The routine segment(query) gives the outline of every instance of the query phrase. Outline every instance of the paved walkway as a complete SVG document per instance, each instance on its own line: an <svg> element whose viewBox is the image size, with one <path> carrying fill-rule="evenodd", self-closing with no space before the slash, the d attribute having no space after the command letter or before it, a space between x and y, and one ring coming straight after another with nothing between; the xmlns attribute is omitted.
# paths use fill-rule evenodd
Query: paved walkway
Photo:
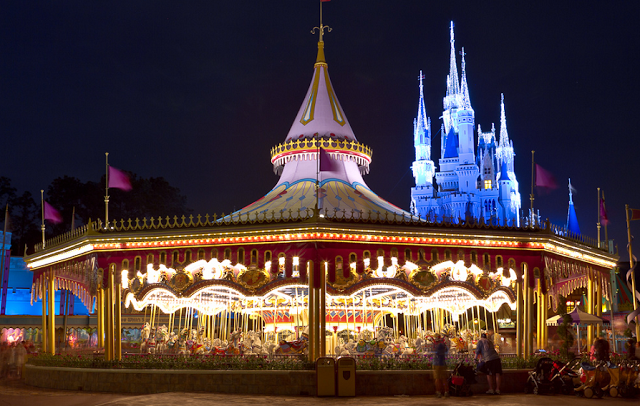
<svg viewBox="0 0 640 406"><path fill-rule="evenodd" d="M514 394L497 396L481 395L465 398L438 399L433 396L412 396L336 398L296 397L248 395L236 395L201 393L167 393L147 395L135 395L41 389L28 386L20 381L5 381L0 381L0 406L169 406L196 406L213 405L236 406L256 406L267 405L272 406L293 405L299 402L305 405L342 405L353 406L376 405L404 406L445 405L485 406L489 401L492 405L507 406L547 406L551 403L560 403L564 406L585 406L585 402L603 405L638 405L638 399L607 398L590 400L573 396L545 396Z"/></svg>

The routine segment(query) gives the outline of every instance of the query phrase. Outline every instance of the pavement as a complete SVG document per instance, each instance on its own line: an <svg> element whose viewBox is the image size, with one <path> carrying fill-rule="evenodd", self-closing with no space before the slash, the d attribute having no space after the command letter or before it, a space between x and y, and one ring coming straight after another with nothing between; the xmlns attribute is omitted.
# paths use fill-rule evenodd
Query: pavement
<svg viewBox="0 0 640 406"><path fill-rule="evenodd" d="M492 406L496 405L503 406L521 405L528 406L545 406L560 403L564 406L585 406L585 402L610 406L621 405L638 405L638 399L607 398L599 399L586 399L574 396L551 395L547 396L542 395L504 394L499 396L483 395L461 398L435 398L435 396L391 396L369 397L364 396L348 398L324 397L241 395L206 393L165 393L146 395L139 395L43 389L32 387L19 380L0 380L0 406L171 406L194 406L213 405L236 406L259 406L263 405L276 406L300 404L307 405L340 405L355 406L374 405L387 406L461 405L470 406L485 406L490 402Z"/></svg>

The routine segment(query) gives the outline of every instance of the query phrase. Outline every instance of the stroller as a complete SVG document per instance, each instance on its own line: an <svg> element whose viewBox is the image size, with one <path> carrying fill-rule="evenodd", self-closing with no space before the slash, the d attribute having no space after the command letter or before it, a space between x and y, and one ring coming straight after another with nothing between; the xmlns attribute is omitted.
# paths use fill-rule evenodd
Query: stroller
<svg viewBox="0 0 640 406"><path fill-rule="evenodd" d="M603 363L596 366L593 366L588 363L582 363L581 371L582 371L580 378L583 384L575 388L575 392L578 396L582 395L586 398L594 398L592 397L602 398L604 394L603 387L607 385L610 379L606 368Z"/></svg>
<svg viewBox="0 0 640 406"><path fill-rule="evenodd" d="M578 371L581 363L581 357L576 357L565 364L558 360L553 362L553 368L551 374L551 380L553 384L555 392L567 395L573 395L575 387L581 384Z"/></svg>
<svg viewBox="0 0 640 406"><path fill-rule="evenodd" d="M620 383L620 372L621 368L618 366L609 362L606 365L607 370L610 380L608 384L601 389L606 393L608 393L610 397L616 397L619 395Z"/></svg>
<svg viewBox="0 0 640 406"><path fill-rule="evenodd" d="M639 374L638 372L639 368L639 364L632 362L624 362L620 367L620 374L618 390L620 397L631 398L636 397L638 393L638 388L636 384Z"/></svg>
<svg viewBox="0 0 640 406"><path fill-rule="evenodd" d="M531 393L535 394L550 393L555 389L553 380L554 374L554 361L550 358L544 357L539 359L534 370L529 372L529 375L524 388L525 393Z"/></svg>
<svg viewBox="0 0 640 406"><path fill-rule="evenodd" d="M464 362L460 362L455 366L449 379L448 378L449 390L453 396L469 396L473 395L470 385L476 383L476 369L474 365L465 365Z"/></svg>

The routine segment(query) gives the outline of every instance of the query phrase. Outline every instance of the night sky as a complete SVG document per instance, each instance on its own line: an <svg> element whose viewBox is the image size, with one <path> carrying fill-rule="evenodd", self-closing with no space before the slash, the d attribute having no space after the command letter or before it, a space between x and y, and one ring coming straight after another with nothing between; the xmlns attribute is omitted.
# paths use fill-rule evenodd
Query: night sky
<svg viewBox="0 0 640 406"><path fill-rule="evenodd" d="M194 214L231 212L259 199L277 183L270 162L270 148L284 141L309 85L315 60L317 37L309 32L319 22L317 0L219 1L180 1L10 1L0 6L0 126L2 145L0 176L8 176L20 192L30 190L37 198L53 179L66 175L97 182L104 171L104 153L109 151L111 165L147 177L164 177L186 195ZM438 133L449 64L449 21L455 21L456 48L465 47L470 96L477 123L486 131L500 124L500 94L504 92L508 128L516 153L516 167L523 207L529 207L532 150L536 151L536 161L556 176L562 188L535 199L536 207L555 224L565 223L568 203L566 180L570 177L578 193L573 196L583 234L596 237L597 186L605 191L611 224L608 231L623 252L626 242L625 203L640 209L638 146L640 38L638 2L566 1L516 2L335 0L324 4L324 23L334 29L325 36L325 50L333 86L358 140L374 149L371 173L364 179L376 194L405 209L409 208L413 158L413 120L417 113L419 70L423 70L427 113L431 117L433 134ZM434 138L431 157L438 163L440 135Z"/></svg>

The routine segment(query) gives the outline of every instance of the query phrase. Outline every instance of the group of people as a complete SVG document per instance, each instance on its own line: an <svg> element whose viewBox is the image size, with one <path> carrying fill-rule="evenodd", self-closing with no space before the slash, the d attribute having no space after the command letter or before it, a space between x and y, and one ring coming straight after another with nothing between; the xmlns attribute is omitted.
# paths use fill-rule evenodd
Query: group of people
<svg viewBox="0 0 640 406"><path fill-rule="evenodd" d="M4 379L15 378L20 379L22 376L22 372L26 359L27 355L30 351L30 347L29 343L24 341L20 342L16 341L10 343L5 341L0 344L0 379Z"/></svg>
<svg viewBox="0 0 640 406"><path fill-rule="evenodd" d="M500 357L496 350L493 342L487 338L487 334L482 332L481 337L476 346L475 357L479 360L478 367L479 372L486 374L489 387L489 389L486 393L492 395L501 395L500 391L502 370L502 365ZM435 352L433 364L434 368L436 392L436 397L449 397L448 379L446 361L446 355L448 348L443 339L439 334L435 334L434 350Z"/></svg>

